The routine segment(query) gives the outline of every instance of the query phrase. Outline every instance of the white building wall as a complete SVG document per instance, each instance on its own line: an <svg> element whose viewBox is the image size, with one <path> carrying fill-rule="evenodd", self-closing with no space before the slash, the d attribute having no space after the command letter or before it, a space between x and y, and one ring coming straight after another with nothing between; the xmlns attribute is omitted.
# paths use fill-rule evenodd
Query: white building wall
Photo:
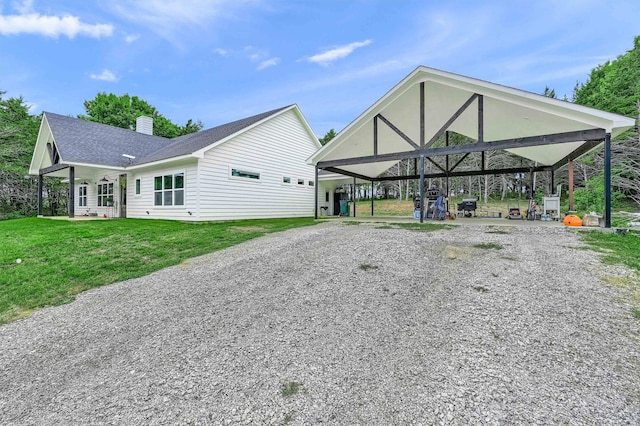
<svg viewBox="0 0 640 426"><path fill-rule="evenodd" d="M111 175L104 173L94 174L91 178L83 179L77 179L74 186L74 204L75 216L95 216L111 218L120 216L120 190L119 173L111 171ZM108 184L113 183L113 207L102 206L98 206L98 184ZM80 206L79 187L86 187L87 201L87 206ZM106 179L106 181L101 181L101 179Z"/></svg>
<svg viewBox="0 0 640 426"><path fill-rule="evenodd" d="M308 217L314 214L314 192L317 186L314 167L306 164L306 159L316 151L318 146L306 130L293 110L289 110L208 151L199 162L200 186L200 220L215 220L288 217ZM232 176L231 170L235 168L247 172L260 173L260 180ZM290 177L290 183L283 183L283 177ZM299 178L304 184L298 184Z"/></svg>
<svg viewBox="0 0 640 426"><path fill-rule="evenodd" d="M197 202L197 159L162 166L157 166L145 169L130 171L127 180L127 218L147 218L181 220L196 220ZM184 191L185 197L183 206L154 206L154 178L158 176L171 175L184 172ZM136 194L136 179L140 179L140 194Z"/></svg>

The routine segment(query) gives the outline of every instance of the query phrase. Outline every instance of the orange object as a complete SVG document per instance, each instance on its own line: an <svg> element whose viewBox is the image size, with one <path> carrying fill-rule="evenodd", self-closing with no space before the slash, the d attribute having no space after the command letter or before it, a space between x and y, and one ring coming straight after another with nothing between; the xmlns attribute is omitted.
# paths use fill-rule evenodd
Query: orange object
<svg viewBox="0 0 640 426"><path fill-rule="evenodd" d="M569 226L581 226L583 225L582 221L579 216L573 215L567 215L564 219L563 221L564 225Z"/></svg>

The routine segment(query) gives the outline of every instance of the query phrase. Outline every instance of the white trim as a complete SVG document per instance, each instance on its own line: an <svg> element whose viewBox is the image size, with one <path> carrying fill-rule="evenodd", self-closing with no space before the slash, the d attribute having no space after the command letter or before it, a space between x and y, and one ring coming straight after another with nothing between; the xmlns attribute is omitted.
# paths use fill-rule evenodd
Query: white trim
<svg viewBox="0 0 640 426"><path fill-rule="evenodd" d="M189 154L173 157L166 159L145 163L124 167L123 170L136 170L138 169L152 167L178 161L187 159L191 159L198 156L194 154ZM101 167L103 166L98 166Z"/></svg>

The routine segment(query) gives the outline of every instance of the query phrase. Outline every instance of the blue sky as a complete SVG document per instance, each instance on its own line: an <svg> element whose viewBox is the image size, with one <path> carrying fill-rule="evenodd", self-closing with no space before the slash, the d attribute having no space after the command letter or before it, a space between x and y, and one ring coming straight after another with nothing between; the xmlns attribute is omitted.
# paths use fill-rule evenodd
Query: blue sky
<svg viewBox="0 0 640 426"><path fill-rule="evenodd" d="M571 96L575 82L585 82L591 69L632 49L634 36L640 35L640 1L636 0L253 0L20 0L0 0L0 90L8 92L3 97L22 96L35 113L46 111L75 116L84 113L83 102L101 92L136 95L156 107L160 113L181 126L190 118L201 120L206 128L294 103L298 104L314 131L321 137L331 128L342 129L416 67L423 65L538 93L548 85L560 96Z"/></svg>

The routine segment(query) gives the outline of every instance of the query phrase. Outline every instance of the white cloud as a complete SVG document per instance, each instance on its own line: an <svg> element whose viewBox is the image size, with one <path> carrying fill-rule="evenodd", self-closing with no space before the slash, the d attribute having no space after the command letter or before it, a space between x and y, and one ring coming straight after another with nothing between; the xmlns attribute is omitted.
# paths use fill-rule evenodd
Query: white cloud
<svg viewBox="0 0 640 426"><path fill-rule="evenodd" d="M17 2L14 2L13 7L16 10L22 15L32 13L35 11L33 7L33 0L25 0L21 3Z"/></svg>
<svg viewBox="0 0 640 426"><path fill-rule="evenodd" d="M33 34L56 38L62 35L72 39L79 35L87 36L97 38L104 36L111 36L113 32L113 26L109 24L91 24L83 23L79 17L70 15L59 16L49 15L41 15L33 10L33 0L28 0L13 6L21 14L15 15L0 15L0 34L4 35Z"/></svg>
<svg viewBox="0 0 640 426"><path fill-rule="evenodd" d="M280 57L274 57L260 63L258 67L257 66L257 70L263 70L263 69L277 65L280 61Z"/></svg>
<svg viewBox="0 0 640 426"><path fill-rule="evenodd" d="M95 80L99 80L113 82L118 80L118 78L110 71L106 69L105 69L99 74L91 74L90 77Z"/></svg>
<svg viewBox="0 0 640 426"><path fill-rule="evenodd" d="M214 49L214 52L221 56L226 56L230 53L226 50L221 48L218 48Z"/></svg>
<svg viewBox="0 0 640 426"><path fill-rule="evenodd" d="M138 34L130 34L125 37L125 42L128 43L132 43L140 38L140 35Z"/></svg>
<svg viewBox="0 0 640 426"><path fill-rule="evenodd" d="M112 0L104 2L106 7L124 19L147 28L179 48L185 49L189 46L184 43L184 34L188 31L194 31L202 36L215 30L215 24L218 19L226 18L233 15L235 9L251 2L251 0L151 0L138 1L122 0Z"/></svg>
<svg viewBox="0 0 640 426"><path fill-rule="evenodd" d="M326 65L337 60L345 57L351 54L355 49L366 46L372 43L372 40L369 39L364 41L358 42L354 42L343 46L339 46L327 51L312 56L306 59L313 63L317 63L321 65Z"/></svg>

